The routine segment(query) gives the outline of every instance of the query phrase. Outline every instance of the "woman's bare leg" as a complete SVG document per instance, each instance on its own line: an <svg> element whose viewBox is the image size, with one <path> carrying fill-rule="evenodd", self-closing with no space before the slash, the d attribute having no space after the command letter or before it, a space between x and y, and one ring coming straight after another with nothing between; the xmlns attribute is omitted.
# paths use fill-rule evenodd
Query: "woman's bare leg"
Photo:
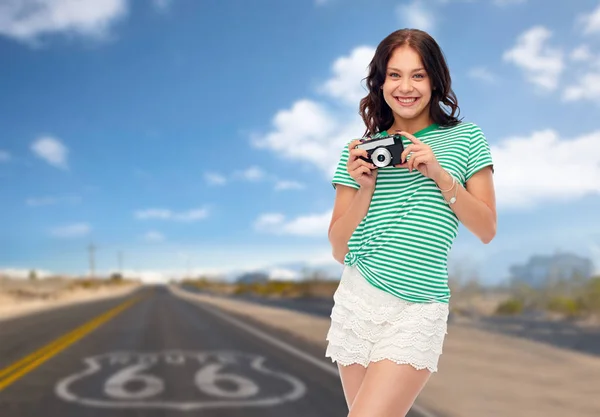
<svg viewBox="0 0 600 417"><path fill-rule="evenodd" d="M405 417L428 380L431 374L428 369L418 370L410 365L400 365L386 359L370 363L359 390L354 399L348 417Z"/></svg>
<svg viewBox="0 0 600 417"><path fill-rule="evenodd" d="M366 373L367 369L360 364L353 364L345 366L338 363L338 367L345 397L348 405L348 409L350 410Z"/></svg>

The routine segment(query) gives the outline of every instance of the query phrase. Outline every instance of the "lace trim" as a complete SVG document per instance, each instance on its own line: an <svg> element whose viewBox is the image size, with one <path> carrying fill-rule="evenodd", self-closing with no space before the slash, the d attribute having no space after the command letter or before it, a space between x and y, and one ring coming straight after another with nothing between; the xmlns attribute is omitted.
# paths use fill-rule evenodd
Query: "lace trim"
<svg viewBox="0 0 600 417"><path fill-rule="evenodd" d="M423 352L432 351L441 356L443 347L443 338L437 337L421 337L420 333L414 334L400 332L393 336L387 338L375 343L361 338L362 337L354 332L345 331L345 328L338 328L332 327L327 336L327 340L334 345L343 345L347 350L358 353L371 349L375 346L379 349L394 348L401 348L414 349Z"/></svg>
<svg viewBox="0 0 600 417"><path fill-rule="evenodd" d="M333 363L336 361L343 365L349 365L354 363L358 363L366 367L369 362L375 362L387 359L399 364L409 364L418 369L428 368L431 372L436 372L440 354L437 350L433 349L418 350L413 347L397 346L394 343L387 346L377 346L374 348L359 340L353 339L347 332L343 336L339 337L337 333L332 333L328 338L329 343L326 350L325 356L331 358Z"/></svg>
<svg viewBox="0 0 600 417"><path fill-rule="evenodd" d="M365 367L371 362L378 362L385 359L390 360L397 364L407 364L413 366L416 370L427 369L432 373L438 371L439 356L432 353L428 355L417 355L413 354L409 351L398 351L398 349L378 350L377 353L370 356L364 354L349 352L343 346L335 345L329 345L326 352L325 356L331 358L332 362L338 362L339 364L347 366L353 364L359 364Z"/></svg>
<svg viewBox="0 0 600 417"><path fill-rule="evenodd" d="M447 334L447 321L443 318L432 318L425 315L421 316L416 316L408 314L399 315L396 319L390 319L386 320L381 323L376 323L368 318L361 318L357 313L338 305L332 311L330 316L333 322L340 323L344 329L350 329L359 336L374 343L378 342L382 339L388 338L397 335L398 333L409 334L419 333L429 339L438 335L443 335Z"/></svg>
<svg viewBox="0 0 600 417"><path fill-rule="evenodd" d="M420 333L430 338L436 335L443 335L447 334L448 305L441 303L409 303L393 296L393 300L382 300L381 294L372 294L360 288L353 288L352 282L342 282L334 295L335 303L330 316L333 321L343 324L344 328L350 329L360 336L372 342L377 342L383 338L391 337L399 332L406 333Z"/></svg>

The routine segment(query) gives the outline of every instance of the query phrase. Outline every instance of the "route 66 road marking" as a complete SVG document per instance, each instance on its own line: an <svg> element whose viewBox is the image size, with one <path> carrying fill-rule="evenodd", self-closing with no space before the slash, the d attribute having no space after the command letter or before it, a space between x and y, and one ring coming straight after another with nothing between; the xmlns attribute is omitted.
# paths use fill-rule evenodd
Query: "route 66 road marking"
<svg viewBox="0 0 600 417"><path fill-rule="evenodd" d="M300 380L288 374L271 370L264 366L265 357L234 351L186 351L171 350L155 352L113 352L85 358L86 369L59 380L55 388L56 395L65 401L93 407L108 408L156 408L186 410L209 408L274 406L289 401L297 400L306 394L306 386ZM190 378L186 382L170 389L168 376L172 379ZM260 388L268 383L270 393ZM182 386L187 390L182 395Z"/></svg>

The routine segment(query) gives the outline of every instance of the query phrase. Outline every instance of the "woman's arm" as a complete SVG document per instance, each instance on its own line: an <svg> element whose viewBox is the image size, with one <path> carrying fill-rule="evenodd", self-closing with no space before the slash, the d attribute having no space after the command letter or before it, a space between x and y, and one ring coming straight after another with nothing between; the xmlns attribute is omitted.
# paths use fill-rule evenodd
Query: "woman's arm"
<svg viewBox="0 0 600 417"><path fill-rule="evenodd" d="M491 166L487 166L472 175L466 183L466 189L457 181L453 189L442 193L447 202L456 195L456 200L454 204L449 205L462 223L485 244L489 243L494 237L496 233L497 216L496 212L495 193ZM436 183L441 190L449 190L453 183L452 178L448 171L443 170L439 178L435 180Z"/></svg>
<svg viewBox="0 0 600 417"><path fill-rule="evenodd" d="M335 201L328 233L329 240L331 244L334 259L343 265L345 256L348 252L348 242L355 230L366 215L368 211L375 188L367 187L362 187L357 189L339 184L337 184Z"/></svg>

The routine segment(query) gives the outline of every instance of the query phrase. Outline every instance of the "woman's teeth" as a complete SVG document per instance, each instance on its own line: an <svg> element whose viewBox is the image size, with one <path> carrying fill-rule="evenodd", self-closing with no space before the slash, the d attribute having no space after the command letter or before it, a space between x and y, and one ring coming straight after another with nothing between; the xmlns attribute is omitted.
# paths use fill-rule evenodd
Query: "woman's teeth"
<svg viewBox="0 0 600 417"><path fill-rule="evenodd" d="M402 98L396 97L396 99L400 105L405 106L411 106L419 99L417 98Z"/></svg>

